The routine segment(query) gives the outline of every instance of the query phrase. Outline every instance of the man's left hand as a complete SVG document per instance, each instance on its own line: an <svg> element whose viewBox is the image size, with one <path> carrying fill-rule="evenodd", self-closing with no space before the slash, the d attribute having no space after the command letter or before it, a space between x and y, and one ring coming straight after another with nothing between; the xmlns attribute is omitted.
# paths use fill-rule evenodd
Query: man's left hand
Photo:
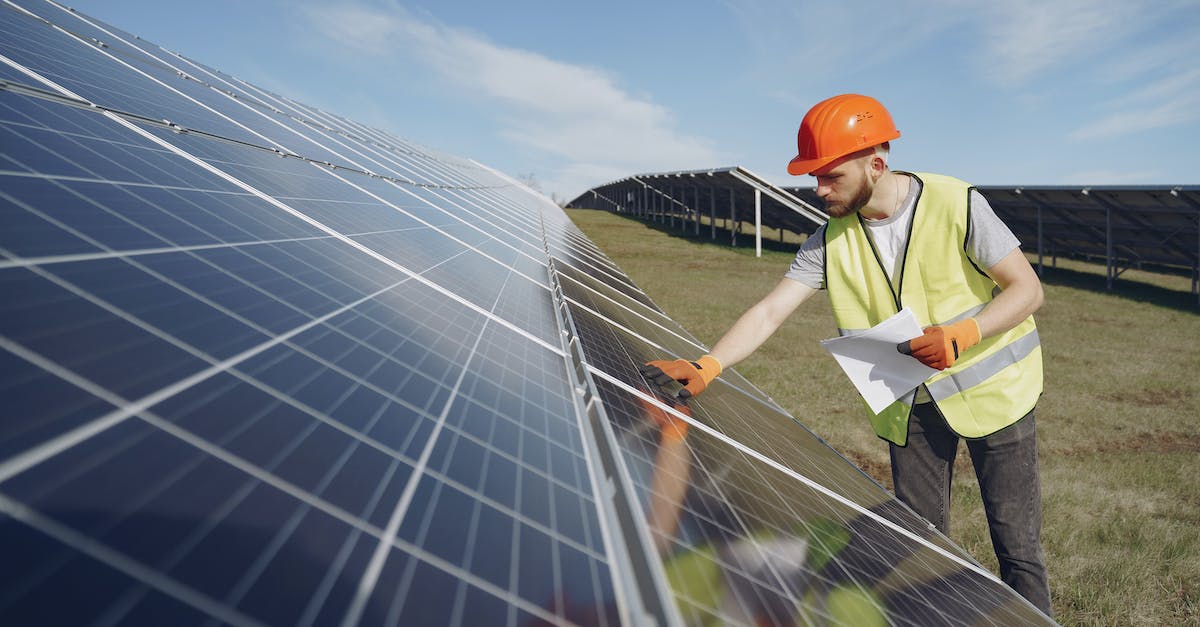
<svg viewBox="0 0 1200 627"><path fill-rule="evenodd" d="M899 352L912 355L927 366L940 370L951 367L965 351L978 344L981 338L978 323L974 318L968 318L949 325L928 327L923 330L923 335L897 345Z"/></svg>

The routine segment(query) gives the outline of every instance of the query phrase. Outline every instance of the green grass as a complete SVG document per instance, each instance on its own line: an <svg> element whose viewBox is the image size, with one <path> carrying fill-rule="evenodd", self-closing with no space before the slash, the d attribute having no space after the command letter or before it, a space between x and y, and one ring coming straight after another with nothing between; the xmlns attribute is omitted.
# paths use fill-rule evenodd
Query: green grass
<svg viewBox="0 0 1200 627"><path fill-rule="evenodd" d="M1200 309L1187 277L1130 270L1119 278L1112 292L1105 291L1104 266L1062 259L1044 271L1046 303L1036 315L1044 349L1046 391L1037 409L1044 510L1043 540L1047 555L1056 619L1065 625L1200 625ZM714 243L705 225L697 238L660 225L599 211L568 210L574 222L666 312L709 346L714 343L745 309L779 281L795 253L795 239L779 244L777 231L765 242L762 258L755 257L753 237L742 235L737 248L728 247L729 234L720 230ZM886 445L871 433L854 390L817 341L836 333L824 292L804 304L763 347L736 368L814 431L884 485L890 485ZM989 568L996 568L975 480L965 450L959 450L953 491L951 537Z"/></svg>

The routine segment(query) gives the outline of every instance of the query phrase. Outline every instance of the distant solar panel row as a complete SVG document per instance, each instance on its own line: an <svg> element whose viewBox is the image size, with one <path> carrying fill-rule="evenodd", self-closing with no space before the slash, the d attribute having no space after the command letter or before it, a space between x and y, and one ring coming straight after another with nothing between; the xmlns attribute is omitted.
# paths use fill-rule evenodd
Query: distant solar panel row
<svg viewBox="0 0 1200 627"><path fill-rule="evenodd" d="M692 355L703 346L660 311L549 201L483 165L430 150L258 89L50 2L30 1L0 9L0 556L0 624L407 625L824 624L841 620L914 625L1035 623L1046 619L733 372L691 407L669 407L637 374L636 365L663 354Z"/></svg>
<svg viewBox="0 0 1200 627"><path fill-rule="evenodd" d="M1193 277L1193 293L1197 293L1200 283L1200 186L1191 185L1122 187L1104 186L980 186L979 190L1022 243L1024 250L1044 258L1062 256L1106 261L1110 288L1121 271L1133 267L1189 269ZM787 190L808 202L820 202L812 187Z"/></svg>
<svg viewBox="0 0 1200 627"><path fill-rule="evenodd" d="M823 204L818 200L803 199L740 167L727 167L708 170L638 174L592 188L568 203L569 207L609 210L637 215L665 222L679 220L681 229L691 230L698 235L704 230L715 240L717 220L737 233L740 222L772 229L786 229L796 233L809 233L826 220L824 212L816 208ZM701 223L706 219L710 224L702 230Z"/></svg>

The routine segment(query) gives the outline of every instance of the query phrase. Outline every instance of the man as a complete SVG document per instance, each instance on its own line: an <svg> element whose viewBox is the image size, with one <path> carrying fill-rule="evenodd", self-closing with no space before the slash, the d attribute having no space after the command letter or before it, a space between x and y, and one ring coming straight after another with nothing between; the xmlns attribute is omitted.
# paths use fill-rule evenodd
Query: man
<svg viewBox="0 0 1200 627"><path fill-rule="evenodd" d="M803 244L784 279L762 300L747 310L707 354L695 361L651 361L642 373L661 384L673 379L684 384L679 397L697 396L724 369L742 361L761 345L797 307L819 289L826 289L841 333L870 328L907 306L925 328L922 335L896 348L941 371L878 415L867 409L875 434L888 441L896 496L944 532L948 533L949 488L959 437L965 437L979 484L1003 581L1048 615L1052 612L1040 538L1041 506L1033 409L1042 390L1041 350L1032 314L1043 301L1042 285L1011 232L995 215L984 198L968 184L946 176L888 170L889 142L900 136L888 111L874 98L847 93L818 103L804 117L797 136L798 154L788 165L790 175L812 174L831 219Z"/></svg>

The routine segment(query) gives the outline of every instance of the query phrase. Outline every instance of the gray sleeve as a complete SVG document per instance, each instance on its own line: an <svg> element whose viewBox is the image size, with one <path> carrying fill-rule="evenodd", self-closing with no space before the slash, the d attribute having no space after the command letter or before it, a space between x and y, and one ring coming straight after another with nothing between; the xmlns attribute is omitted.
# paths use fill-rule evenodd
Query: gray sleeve
<svg viewBox="0 0 1200 627"><path fill-rule="evenodd" d="M825 226L821 225L806 240L801 246L784 277L816 289L824 289Z"/></svg>
<svg viewBox="0 0 1200 627"><path fill-rule="evenodd" d="M1019 248L1020 242L1007 226L997 216L986 199L976 189L970 192L970 232L967 242L967 252L980 267L986 269L992 267L1015 249Z"/></svg>

